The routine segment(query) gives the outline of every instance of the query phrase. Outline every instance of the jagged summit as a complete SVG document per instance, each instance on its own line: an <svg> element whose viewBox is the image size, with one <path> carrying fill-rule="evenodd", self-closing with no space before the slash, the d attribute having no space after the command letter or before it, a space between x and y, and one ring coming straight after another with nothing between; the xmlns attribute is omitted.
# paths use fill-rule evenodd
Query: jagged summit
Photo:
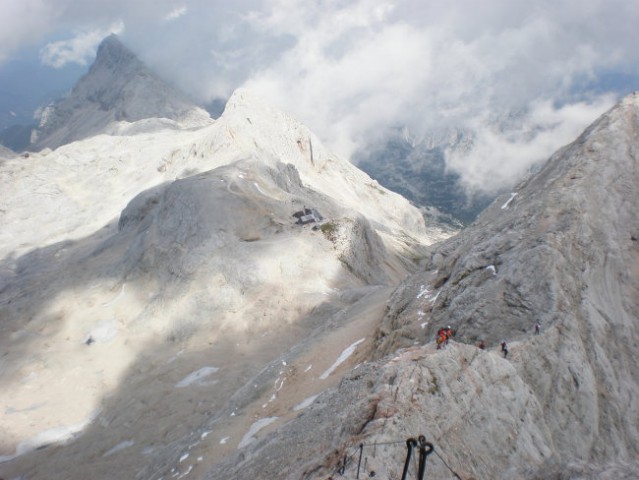
<svg viewBox="0 0 639 480"><path fill-rule="evenodd" d="M192 127L205 125L211 122L210 116L181 93L161 79L133 54L128 48L124 46L116 35L112 34L103 41L98 48L96 58L86 75L81 78L68 97L46 108L41 115L39 128L34 132L31 149L54 148L67 143L101 133L118 133L118 122L134 122L144 119L167 119L176 122L176 126Z"/></svg>
<svg viewBox="0 0 639 480"><path fill-rule="evenodd" d="M91 69L99 68L103 66L110 69L114 70L119 66L123 64L138 64L140 68L145 68L143 63L122 43L116 34L111 34L104 39L98 47L95 61Z"/></svg>

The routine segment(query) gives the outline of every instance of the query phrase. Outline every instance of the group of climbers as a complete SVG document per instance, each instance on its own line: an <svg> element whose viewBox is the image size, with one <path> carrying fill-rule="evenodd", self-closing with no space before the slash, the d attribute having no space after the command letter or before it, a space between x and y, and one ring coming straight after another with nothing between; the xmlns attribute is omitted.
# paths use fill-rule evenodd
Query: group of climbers
<svg viewBox="0 0 639 480"><path fill-rule="evenodd" d="M449 339L455 336L456 331L452 329L450 325L449 326L440 328L437 332L436 341L437 348L438 350L449 344L448 343ZM502 341L500 345L502 353L505 359L509 353L508 346L506 341ZM534 328L534 335L540 335L541 326L539 322L537 321ZM486 342L482 339L478 342L478 347L483 350L486 349Z"/></svg>
<svg viewBox="0 0 639 480"><path fill-rule="evenodd" d="M437 349L441 349L444 346L448 345L449 339L455 335L455 331L450 326L440 328L437 333L437 340L436 338Z"/></svg>

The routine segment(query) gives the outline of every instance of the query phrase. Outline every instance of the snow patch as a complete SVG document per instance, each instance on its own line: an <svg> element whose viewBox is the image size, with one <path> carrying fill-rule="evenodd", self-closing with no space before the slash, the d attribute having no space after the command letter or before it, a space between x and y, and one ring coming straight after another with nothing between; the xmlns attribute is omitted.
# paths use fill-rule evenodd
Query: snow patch
<svg viewBox="0 0 639 480"><path fill-rule="evenodd" d="M427 298L432 305L436 300L439 294L439 290L435 295L433 299L433 290L429 290L427 286L425 285L421 285L418 294L416 295L416 299L420 299L420 298L424 297L426 300ZM420 317L424 315L423 311L419 311L418 314Z"/></svg>
<svg viewBox="0 0 639 480"><path fill-rule="evenodd" d="M501 208L502 209L507 209L512 200L517 196L517 193L511 193L511 195L507 202L502 205Z"/></svg>
<svg viewBox="0 0 639 480"><path fill-rule="evenodd" d="M421 285L420 288L420 290L416 297L418 299L425 295L427 295L431 293L431 292L425 285Z"/></svg>
<svg viewBox="0 0 639 480"><path fill-rule="evenodd" d="M253 423L238 445L237 449L240 449L251 443L255 440L254 435L258 433L262 429L269 425L278 419L278 417L268 417L259 420Z"/></svg>
<svg viewBox="0 0 639 480"><path fill-rule="evenodd" d="M85 427L91 423L95 417L93 414L88 420L83 423L69 426L60 426L39 433L35 436L18 444L16 448L15 454L11 455L0 456L0 463L3 463L42 447L52 444L63 444L77 436Z"/></svg>
<svg viewBox="0 0 639 480"><path fill-rule="evenodd" d="M265 196L268 196L266 192L261 188L257 182L253 182L254 184L254 185L259 193Z"/></svg>
<svg viewBox="0 0 639 480"><path fill-rule="evenodd" d="M116 445L103 454L102 457L106 457L110 456L135 444L135 442L129 439L121 442Z"/></svg>
<svg viewBox="0 0 639 480"><path fill-rule="evenodd" d="M293 408L294 411L298 411L306 408L311 405L314 401L319 395L319 394L307 398L295 406Z"/></svg>
<svg viewBox="0 0 639 480"><path fill-rule="evenodd" d="M188 469L178 477L177 478L179 479L184 477L188 475L192 471L193 467L192 465L189 465Z"/></svg>
<svg viewBox="0 0 639 480"><path fill-rule="evenodd" d="M127 284L122 284L120 291L111 301L103 303L102 305L103 307L107 307L112 305L118 302L122 297L125 291L125 285Z"/></svg>
<svg viewBox="0 0 639 480"><path fill-rule="evenodd" d="M100 324L95 328L90 331L86 336L83 343L90 344L95 342L100 343L106 343L114 339L118 335L118 330L115 322L111 321L107 321Z"/></svg>
<svg viewBox="0 0 639 480"><path fill-rule="evenodd" d="M283 386L284 382L285 382L285 378L279 377L278 378L275 382L275 386L276 392L279 392ZM279 386L278 384L279 382Z"/></svg>
<svg viewBox="0 0 639 480"><path fill-rule="evenodd" d="M219 370L219 368L208 366L209 367L204 367L192 373L176 384L176 388L183 388L195 384L201 386L213 385L219 381L217 380L211 380L207 381L203 380L205 378Z"/></svg>
<svg viewBox="0 0 639 480"><path fill-rule="evenodd" d="M321 379L325 379L340 365L349 357L353 354L357 346L365 340L365 338L361 338L361 339L355 342L345 349L340 355L333 365L322 374L319 378Z"/></svg>

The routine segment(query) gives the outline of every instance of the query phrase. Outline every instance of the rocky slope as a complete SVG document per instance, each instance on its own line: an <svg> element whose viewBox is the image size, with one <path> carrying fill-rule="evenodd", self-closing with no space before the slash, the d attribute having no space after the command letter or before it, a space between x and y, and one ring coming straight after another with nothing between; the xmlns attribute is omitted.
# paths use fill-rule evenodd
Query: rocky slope
<svg viewBox="0 0 639 480"><path fill-rule="evenodd" d="M331 154L307 128L241 89L230 98L223 116L210 126L187 131L142 120L120 126L127 135L102 135L1 163L0 178L4 194L0 208L3 224L12 226L0 232L0 343L4 354L0 374L3 430L0 434L0 477L47 478L53 470L70 480L86 478L88 465L92 465L91 478L130 478L170 471L185 442L199 451L191 455L194 476L252 439L255 422L272 418L272 429L296 416L294 407L336 383L344 367L330 365L351 344L355 359L373 344L371 320L380 318L391 288L413 271L425 254L424 246L446 237L445 231L425 226L420 212L403 198L383 188L351 164ZM293 214L307 207L317 209L323 222L299 226Z"/></svg>
<svg viewBox="0 0 639 480"><path fill-rule="evenodd" d="M333 389L318 398L298 419L213 467L205 478L276 478L299 479L356 478L360 459L360 477L400 478L406 453L405 439L422 434L435 445L436 453L428 457L426 478L490 479L495 478L638 478L639 369L636 362L639 343L639 214L636 208L639 197L639 95L634 94L603 116L572 144L556 152L539 174L523 182L512 194L495 202L474 224L459 235L432 248L428 265L400 286L392 296L377 335L377 347L368 354L378 360L358 366ZM433 340L437 328L450 323L459 333L444 350L436 350ZM505 359L498 346L506 339L510 350ZM476 346L481 338L488 343L484 351ZM533 334L536 321L541 323L540 335Z"/></svg>
<svg viewBox="0 0 639 480"><path fill-rule="evenodd" d="M98 49L95 61L88 72L73 89L69 96L45 108L41 114L39 126L32 136L31 150L40 150L44 148L56 148L61 145L102 133L119 133L119 122L133 122L144 119L166 119L173 122L163 122L178 128L186 128L203 126L211 122L209 115L202 109L196 106L181 93L166 83L150 70L112 34L101 43Z"/></svg>

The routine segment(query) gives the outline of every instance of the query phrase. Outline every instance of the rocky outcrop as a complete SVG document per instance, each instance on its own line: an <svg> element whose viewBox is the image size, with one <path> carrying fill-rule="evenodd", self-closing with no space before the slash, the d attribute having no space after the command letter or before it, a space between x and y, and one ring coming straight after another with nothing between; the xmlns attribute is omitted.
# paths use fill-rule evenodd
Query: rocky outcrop
<svg viewBox="0 0 639 480"><path fill-rule="evenodd" d="M381 351L389 353L401 345L432 340L436 329L449 323L458 331L456 340L476 346L481 338L494 348L504 339L512 346L509 358L522 387L512 392L516 401L529 397L537 410L535 423L545 437L538 447L535 459L551 454L561 463L575 460L595 462L628 461L637 458L638 429L635 423L626 421L639 413L639 370L635 366L639 336L639 249L636 231L639 219L636 207L639 196L639 95L631 95L592 125L572 144L558 151L538 174L524 181L511 195L497 201L481 215L477 222L457 237L432 249L429 266L397 291L379 336ZM420 311L429 325L422 331L414 326ZM536 322L541 324L541 336L533 335ZM530 448L530 442L522 442L521 449ZM485 387L492 384L487 377L482 382ZM466 438L476 440L469 432Z"/></svg>

